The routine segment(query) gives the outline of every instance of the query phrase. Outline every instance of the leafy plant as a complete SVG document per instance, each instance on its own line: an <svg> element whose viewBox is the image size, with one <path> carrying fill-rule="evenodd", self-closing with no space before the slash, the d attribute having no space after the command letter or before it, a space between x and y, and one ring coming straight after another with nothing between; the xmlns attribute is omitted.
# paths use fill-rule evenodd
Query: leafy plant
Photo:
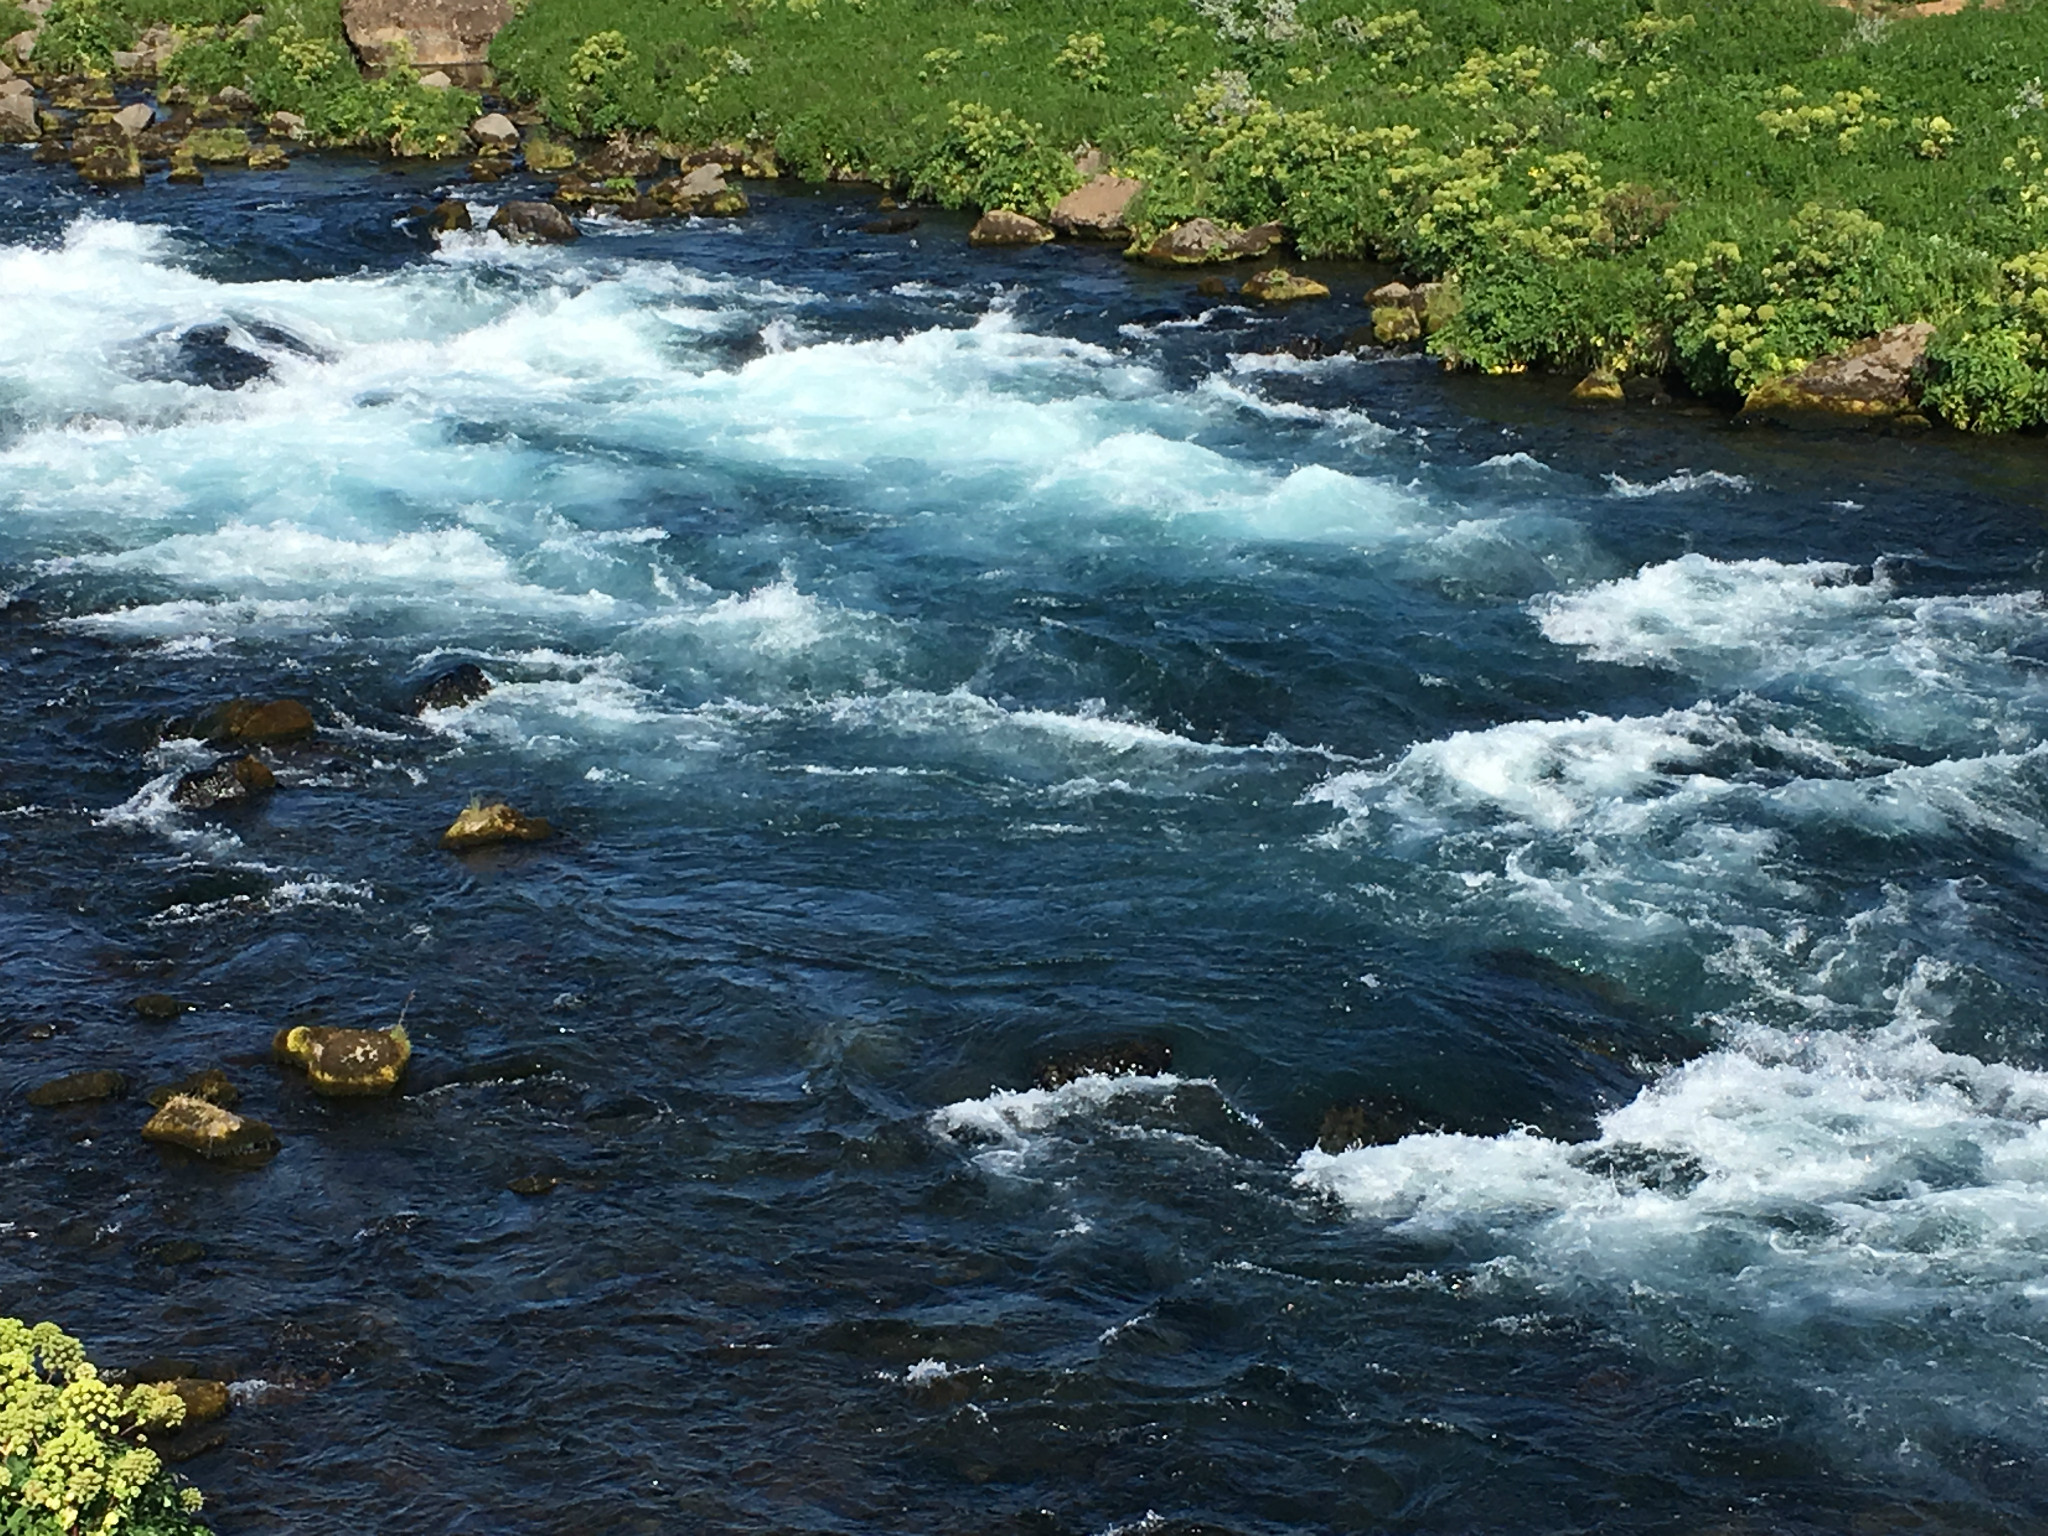
<svg viewBox="0 0 2048 1536"><path fill-rule="evenodd" d="M130 1532L134 1536L198 1536L203 1530L193 1518L202 1503L198 1492L177 1482L139 1436L181 1424L186 1409L177 1395L154 1387L117 1388L101 1380L78 1341L47 1322L31 1326L13 1318L0 1318L0 1529L12 1536L76 1536L80 1533Z"/></svg>
<svg viewBox="0 0 2048 1536"><path fill-rule="evenodd" d="M1008 113L970 102L951 105L948 133L917 173L914 190L949 207L1003 208L1041 214L1079 181L1069 156L1043 143L1044 129Z"/></svg>

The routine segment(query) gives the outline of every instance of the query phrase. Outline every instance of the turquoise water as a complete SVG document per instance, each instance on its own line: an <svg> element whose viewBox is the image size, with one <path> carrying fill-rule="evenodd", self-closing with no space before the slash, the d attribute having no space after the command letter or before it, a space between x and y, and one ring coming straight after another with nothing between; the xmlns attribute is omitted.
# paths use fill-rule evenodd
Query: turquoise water
<svg viewBox="0 0 2048 1536"><path fill-rule="evenodd" d="M865 201L764 192L742 223L597 227L562 251L413 231L432 180L347 161L102 201L16 156L0 163L0 592L0 952L6 960L0 1298L85 1334L108 1361L184 1353L239 1384L226 1446L188 1465L227 1531L2022 1531L2045 1513L2048 1153L2041 926L2048 643L2038 445L1743 433L1709 412L1576 413L1549 384L1448 380L1414 357L1299 357L1356 325L1366 273L1334 272L1339 302L1271 315L1068 245L991 258L936 214L911 238L859 235ZM268 1167L231 1174L143 1150L138 1105L30 1111L20 1090L85 1065L153 1082L219 1062L285 1141ZM170 804L176 777L209 757L161 722L238 694L307 698L323 726L261 812L205 817ZM387 1024L404 1012L418 1055L399 1098L327 1103L266 1063L282 1023ZM478 793L554 819L557 843L457 860L434 837ZM1135 1035L1171 1045L1170 1073L1033 1088L1046 1056ZM460 660L496 682L478 704L411 717L411 689ZM1386 1144L1319 1151L1327 1109L1391 1105ZM167 1026L127 1011L152 989L195 1005ZM224 325L232 377L187 332ZM503 1188L534 1172L561 1180L544 1200Z"/></svg>

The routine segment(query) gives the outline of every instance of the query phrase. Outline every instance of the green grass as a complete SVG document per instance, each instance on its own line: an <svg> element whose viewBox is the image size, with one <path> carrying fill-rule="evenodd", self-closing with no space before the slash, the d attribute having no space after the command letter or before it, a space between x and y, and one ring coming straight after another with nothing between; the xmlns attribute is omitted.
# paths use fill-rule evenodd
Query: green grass
<svg viewBox="0 0 2048 1536"><path fill-rule="evenodd" d="M1942 327L1933 400L1955 421L2012 428L2048 420L2042 317L2006 265L2048 245L2048 170L2031 158L2047 139L2048 10L2036 0L1944 18L1873 20L1811 0L1103 0L529 0L492 48L501 81L572 132L646 128L676 140L771 139L784 165L806 178L849 173L965 206L1000 201L1036 212L1071 181L1066 155L1089 142L1149 183L1140 218L1149 229L1198 212L1242 224L1280 217L1309 254L1371 255L1462 287L1461 314L1431 345L1467 364L1498 370L1540 365L1675 369L1702 391L1736 393L1899 320L1928 318Z"/></svg>

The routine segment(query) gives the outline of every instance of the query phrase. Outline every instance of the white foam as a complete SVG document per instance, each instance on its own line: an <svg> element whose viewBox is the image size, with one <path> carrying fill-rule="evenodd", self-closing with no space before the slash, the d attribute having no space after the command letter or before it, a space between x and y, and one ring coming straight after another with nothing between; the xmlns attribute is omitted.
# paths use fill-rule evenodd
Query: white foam
<svg viewBox="0 0 2048 1536"><path fill-rule="evenodd" d="M1614 496L1626 499L1637 499L1662 495L1683 494L1701 490L1718 489L1746 494L1751 488L1749 480L1741 475L1712 470L1697 472L1687 469L1651 483L1633 482L1617 474L1610 473L1606 477Z"/></svg>

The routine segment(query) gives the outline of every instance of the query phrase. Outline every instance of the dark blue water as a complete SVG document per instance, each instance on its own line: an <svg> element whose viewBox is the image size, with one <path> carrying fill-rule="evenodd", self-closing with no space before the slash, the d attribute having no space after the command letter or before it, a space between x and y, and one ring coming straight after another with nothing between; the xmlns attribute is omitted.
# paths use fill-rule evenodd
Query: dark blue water
<svg viewBox="0 0 2048 1536"><path fill-rule="evenodd" d="M1335 302L1253 313L1086 247L989 256L939 214L908 238L859 235L869 203L762 189L744 222L602 227L564 251L431 243L403 217L435 183L350 160L101 199L21 154L0 161L0 954L0 1303L82 1334L108 1364L173 1352L239 1384L227 1446L188 1464L222 1531L2023 1532L2048 1516L2048 1062L2043 1061L2048 622L2039 445L1740 432L1709 411L1575 412L1551 384L1446 378L1421 358L1294 356L1353 328L1371 273L1334 271ZM21 1090L86 1065L153 1083L217 1063L285 1140L273 1163L231 1172L144 1148L139 1101L38 1112ZM308 699L320 737L274 754L281 789L260 811L206 817L171 806L170 785L207 755L163 722L238 694ZM324 1102L267 1059L281 1024L388 1025L403 1012L418 1054L396 1099ZM508 798L565 830L553 844L455 858L434 839L472 795ZM1170 1073L1032 1088L1046 1057L1132 1036L1170 1044ZM469 709L405 713L420 679L469 659L498 685ZM1387 1144L1318 1151L1327 1110L1367 1100ZM235 389L185 333L213 324L263 377ZM194 1005L171 1024L129 1011L151 990Z"/></svg>

